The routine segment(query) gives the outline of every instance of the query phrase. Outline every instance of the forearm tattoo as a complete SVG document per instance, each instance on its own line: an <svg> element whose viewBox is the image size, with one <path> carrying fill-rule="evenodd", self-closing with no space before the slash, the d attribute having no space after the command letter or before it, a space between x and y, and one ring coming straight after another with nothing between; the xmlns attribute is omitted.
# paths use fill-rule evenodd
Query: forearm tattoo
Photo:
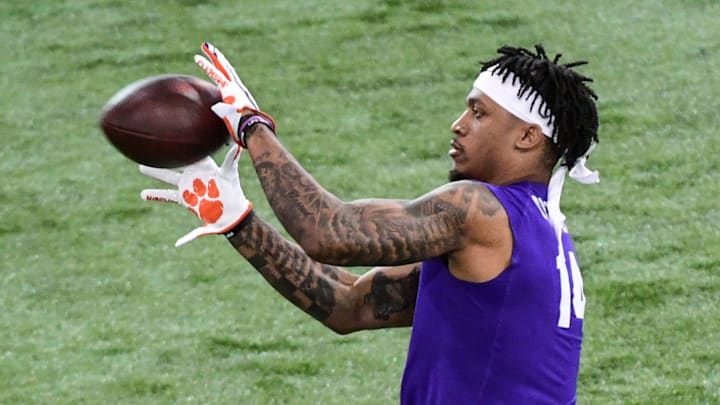
<svg viewBox="0 0 720 405"><path fill-rule="evenodd" d="M284 240L278 232L256 217L252 217L247 224L229 240L232 244L280 294L319 321L324 321L335 308L335 290L340 283L338 271L335 267L314 262L296 245Z"/></svg>
<svg viewBox="0 0 720 405"><path fill-rule="evenodd" d="M476 190L458 188L443 197L433 196L407 204L404 209L397 201L380 201L375 204L344 204L317 184L313 178L283 149L254 156L255 168L266 195L277 216L287 231L301 244L313 239L322 238L321 245L334 247L332 251L323 252L322 260L344 265L391 265L417 262L429 257L438 256L458 247L462 239L462 231L468 216L469 207L477 205L484 215L494 215L496 211L486 207L489 197Z"/></svg>
<svg viewBox="0 0 720 405"><path fill-rule="evenodd" d="M339 267L319 263L308 257L300 247L286 240L275 230L254 215L244 226L229 239L231 243L269 283L280 294L312 317L324 323L341 305L337 298L341 287L347 292L347 287L351 287L357 278ZM412 314L417 297L420 269L418 264L401 277L390 277L381 271L375 273L367 286L361 289L370 289L367 293L358 296L358 303L345 301L344 309L354 310L359 302L370 310L375 320L387 321L396 313Z"/></svg>

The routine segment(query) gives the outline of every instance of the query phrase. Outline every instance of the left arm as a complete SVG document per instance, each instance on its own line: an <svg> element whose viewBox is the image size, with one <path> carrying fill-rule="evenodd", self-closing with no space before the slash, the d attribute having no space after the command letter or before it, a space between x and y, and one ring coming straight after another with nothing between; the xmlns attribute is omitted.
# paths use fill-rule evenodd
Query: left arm
<svg viewBox="0 0 720 405"><path fill-rule="evenodd" d="M321 263L309 257L299 246L284 239L278 231L252 213L252 204L245 197L238 177L237 164L240 154L236 144L228 152L222 166L218 167L212 158L207 157L178 171L140 165L140 172L177 187L177 189L144 189L140 197L149 201L163 201L181 205L191 210L204 223L176 241L176 247L204 235L225 234L238 252L249 261L276 291L299 308L338 333L349 333L356 330L395 327L411 325L418 286L420 267L418 263L401 266L376 268L362 276L358 276L341 267ZM207 200L206 189L212 189L213 199Z"/></svg>
<svg viewBox="0 0 720 405"><path fill-rule="evenodd" d="M337 333L344 334L359 330L411 326L417 293L420 268L418 263L402 266L375 268L360 277L341 267L320 263L312 259L298 246L282 238L279 232L254 215L248 219L229 239L234 248L255 268L276 291L299 308Z"/></svg>

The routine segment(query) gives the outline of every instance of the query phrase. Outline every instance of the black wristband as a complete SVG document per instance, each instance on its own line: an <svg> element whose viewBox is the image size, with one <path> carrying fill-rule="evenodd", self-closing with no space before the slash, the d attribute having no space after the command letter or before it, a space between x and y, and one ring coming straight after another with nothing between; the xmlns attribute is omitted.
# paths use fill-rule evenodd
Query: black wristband
<svg viewBox="0 0 720 405"><path fill-rule="evenodd" d="M236 225L231 229L228 231L224 233L225 237L229 239L236 235L239 232L247 225L254 216L254 210L250 210L250 212Z"/></svg>
<svg viewBox="0 0 720 405"><path fill-rule="evenodd" d="M256 113L241 117L238 127L238 136L243 147L247 147L246 138L247 134L252 127L258 124L264 124L274 132L275 130L273 123L270 119L264 115Z"/></svg>

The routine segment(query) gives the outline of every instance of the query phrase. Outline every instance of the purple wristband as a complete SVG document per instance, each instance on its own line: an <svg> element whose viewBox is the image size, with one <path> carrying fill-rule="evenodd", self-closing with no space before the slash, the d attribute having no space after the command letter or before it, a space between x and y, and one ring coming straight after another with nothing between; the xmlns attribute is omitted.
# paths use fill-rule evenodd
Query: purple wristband
<svg viewBox="0 0 720 405"><path fill-rule="evenodd" d="M245 140L246 136L246 131L252 126L256 124L263 124L267 126L274 131L274 126L272 122L266 117L260 114L253 114L242 118L238 130L238 136L243 147L248 147Z"/></svg>

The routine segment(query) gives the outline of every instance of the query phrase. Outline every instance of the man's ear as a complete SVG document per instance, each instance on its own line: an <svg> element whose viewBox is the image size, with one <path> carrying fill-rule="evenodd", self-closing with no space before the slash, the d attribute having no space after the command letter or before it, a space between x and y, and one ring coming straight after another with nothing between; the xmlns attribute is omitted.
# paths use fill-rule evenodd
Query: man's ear
<svg viewBox="0 0 720 405"><path fill-rule="evenodd" d="M520 137L516 139L515 146L522 150L530 150L538 147L542 147L545 136L542 132L541 128L536 124L525 124L522 129L522 133Z"/></svg>

